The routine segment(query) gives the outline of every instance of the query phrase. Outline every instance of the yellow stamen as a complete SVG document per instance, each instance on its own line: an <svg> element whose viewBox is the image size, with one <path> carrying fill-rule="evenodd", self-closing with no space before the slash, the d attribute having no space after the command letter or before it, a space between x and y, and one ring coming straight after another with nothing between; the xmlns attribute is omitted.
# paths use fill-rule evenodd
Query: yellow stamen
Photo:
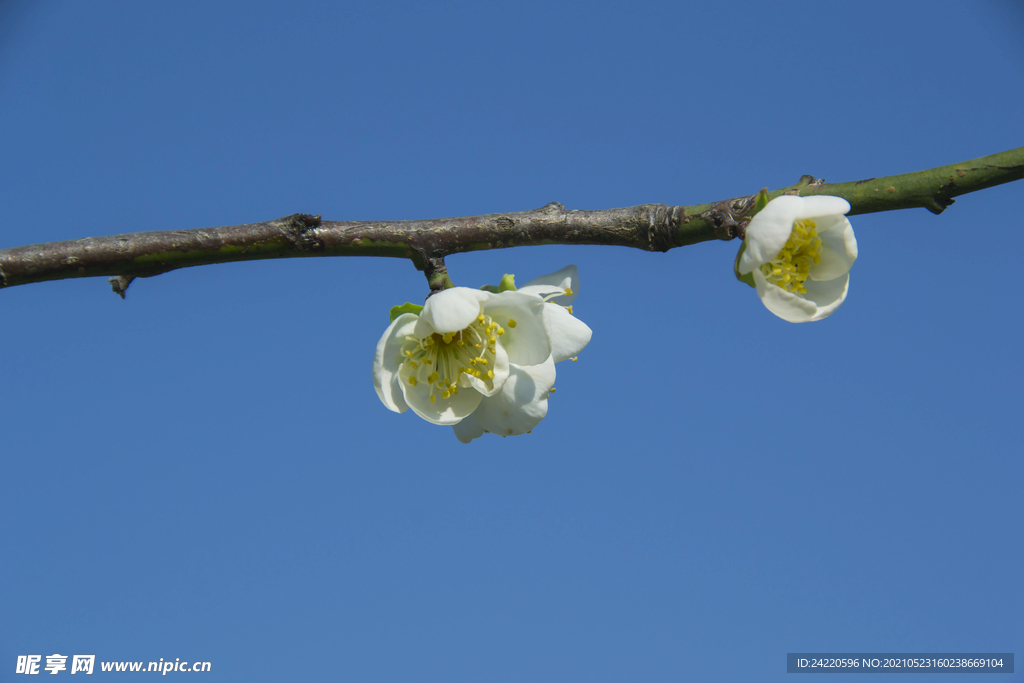
<svg viewBox="0 0 1024 683"><path fill-rule="evenodd" d="M495 379L495 372L486 368L496 363L497 349L497 336L505 331L489 316L484 313L477 316L465 329L440 333L435 332L423 338L408 335L400 352L400 376L413 388L424 382L423 393L427 394L431 403L436 403L439 395L442 401L450 400L458 394L458 383L469 381L463 375L477 378L489 383ZM474 358L465 352L471 348L478 349Z"/></svg>
<svg viewBox="0 0 1024 683"><path fill-rule="evenodd" d="M508 322L508 326L511 328L515 328L517 326L517 322L513 319L510 318Z"/></svg>
<svg viewBox="0 0 1024 683"><path fill-rule="evenodd" d="M787 291L802 294L806 293L805 282L809 275L810 267L819 263L821 240L817 233L815 221L808 219L794 221L790 237L776 258L760 267L769 283L776 285Z"/></svg>

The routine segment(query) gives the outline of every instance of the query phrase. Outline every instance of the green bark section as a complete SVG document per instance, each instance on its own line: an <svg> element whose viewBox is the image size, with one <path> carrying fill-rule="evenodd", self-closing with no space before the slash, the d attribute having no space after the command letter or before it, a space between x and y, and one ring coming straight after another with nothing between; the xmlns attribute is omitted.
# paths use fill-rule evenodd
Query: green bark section
<svg viewBox="0 0 1024 683"><path fill-rule="evenodd" d="M697 243L719 239L712 221L701 216L714 209L712 204L687 205L684 208L690 219L673 231L672 242L675 247L689 246Z"/></svg>
<svg viewBox="0 0 1024 683"><path fill-rule="evenodd" d="M829 195L843 197L849 201L852 208L850 215L917 207L925 208L937 215L951 204L956 196L1024 178L1024 147L1011 150L960 163L917 172L844 183L828 183L808 186L800 190L799 195ZM782 194L784 190L771 193L773 197Z"/></svg>

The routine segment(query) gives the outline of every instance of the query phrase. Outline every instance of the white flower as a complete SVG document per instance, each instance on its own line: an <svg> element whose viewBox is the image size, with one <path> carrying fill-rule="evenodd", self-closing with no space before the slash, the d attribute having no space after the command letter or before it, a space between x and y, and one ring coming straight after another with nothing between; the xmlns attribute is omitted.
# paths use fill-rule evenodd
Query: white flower
<svg viewBox="0 0 1024 683"><path fill-rule="evenodd" d="M746 230L745 243L737 264L737 271L741 276L752 275L758 294L765 306L777 316L791 322L805 322L823 319L836 310L846 298L849 282L849 271L858 255L855 234L845 214L850 211L850 204L843 198L823 195L803 197L792 195L783 195L772 200L754 216Z"/></svg>
<svg viewBox="0 0 1024 683"><path fill-rule="evenodd" d="M536 279L516 291L495 293L459 287L444 290L428 298L421 313L403 313L392 322L378 343L373 364L374 385L380 399L390 410L401 413L410 408L429 423L452 425L459 440L467 443L487 431L507 436L530 432L546 416L548 397L554 386L555 363L578 354L590 340L592 330L573 316L569 304L574 299L579 286L575 266L569 266L556 273Z"/></svg>

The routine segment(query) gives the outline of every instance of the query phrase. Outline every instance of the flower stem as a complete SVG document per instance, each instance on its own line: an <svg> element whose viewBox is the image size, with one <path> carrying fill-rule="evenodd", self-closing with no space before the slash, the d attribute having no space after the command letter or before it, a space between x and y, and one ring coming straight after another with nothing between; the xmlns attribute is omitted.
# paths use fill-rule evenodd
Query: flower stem
<svg viewBox="0 0 1024 683"><path fill-rule="evenodd" d="M423 270L428 282L430 289L430 295L455 286L449 277L447 269L443 257L429 258Z"/></svg>

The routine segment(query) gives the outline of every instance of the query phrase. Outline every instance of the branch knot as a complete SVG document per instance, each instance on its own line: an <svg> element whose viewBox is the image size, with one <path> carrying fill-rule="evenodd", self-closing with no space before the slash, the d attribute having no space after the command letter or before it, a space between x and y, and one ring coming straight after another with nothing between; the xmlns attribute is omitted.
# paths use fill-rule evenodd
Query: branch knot
<svg viewBox="0 0 1024 683"><path fill-rule="evenodd" d="M321 224L321 216L298 213L280 219L286 235L290 238L298 249L305 251L321 249L323 245L316 234L316 230Z"/></svg>
<svg viewBox="0 0 1024 683"><path fill-rule="evenodd" d="M746 225L749 221L742 219L754 207L755 195L749 195L729 200L723 200L712 204L710 209L701 213L699 217L708 221L713 225L715 236L720 240L728 241L738 237L744 237Z"/></svg>
<svg viewBox="0 0 1024 683"><path fill-rule="evenodd" d="M640 239L642 248L651 251L667 252L675 246L673 238L674 231L686 220L685 207L660 204L654 204L641 207L643 210L640 215L640 225L638 225L637 235Z"/></svg>

